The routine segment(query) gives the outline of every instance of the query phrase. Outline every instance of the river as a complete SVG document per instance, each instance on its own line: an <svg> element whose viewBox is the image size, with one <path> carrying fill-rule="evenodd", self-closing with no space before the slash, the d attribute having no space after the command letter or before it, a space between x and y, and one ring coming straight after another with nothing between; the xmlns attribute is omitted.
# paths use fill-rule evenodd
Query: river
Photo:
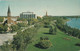
<svg viewBox="0 0 80 51"><path fill-rule="evenodd" d="M68 18L70 21L67 22L67 25L73 28L75 28L80 29L80 18Z"/></svg>

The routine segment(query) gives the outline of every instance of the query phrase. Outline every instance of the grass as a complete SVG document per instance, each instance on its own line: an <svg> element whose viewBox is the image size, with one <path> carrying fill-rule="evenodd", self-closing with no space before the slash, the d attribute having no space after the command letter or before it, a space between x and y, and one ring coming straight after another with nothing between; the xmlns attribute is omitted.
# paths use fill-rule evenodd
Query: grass
<svg viewBox="0 0 80 51"><path fill-rule="evenodd" d="M38 30L38 34L36 34L35 41L32 43L28 45L27 50L30 51L79 51L80 49L80 47L79 46L75 46L76 43L80 42L80 39L77 39L77 38L66 35L65 33L59 30L58 30L56 35L52 35L46 34L43 33L48 33L49 32L49 28L41 28ZM49 38L53 45L53 47L46 49L41 49L34 46L34 45L38 43L40 39L40 37L42 37L45 36L49 37Z"/></svg>

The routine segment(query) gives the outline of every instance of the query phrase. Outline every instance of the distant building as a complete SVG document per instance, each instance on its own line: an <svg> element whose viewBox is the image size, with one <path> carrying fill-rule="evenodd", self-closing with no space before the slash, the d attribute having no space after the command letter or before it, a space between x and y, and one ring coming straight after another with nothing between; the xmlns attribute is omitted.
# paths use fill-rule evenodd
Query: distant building
<svg viewBox="0 0 80 51"><path fill-rule="evenodd" d="M4 18L2 24L4 23L8 25L9 26L13 24L13 25L16 24L17 18L20 16L11 16L11 11L9 5L8 7L7 16L0 16L1 17L3 17Z"/></svg>
<svg viewBox="0 0 80 51"><path fill-rule="evenodd" d="M10 28L11 25L16 25L17 24L16 20L17 22L17 18L19 18L19 16L11 16L11 11L9 5L8 7L7 16L0 16L0 17L4 18L2 22L0 22L0 24L4 24L3 25L7 24L8 25L8 29L7 31L8 33L11 29Z"/></svg>
<svg viewBox="0 0 80 51"><path fill-rule="evenodd" d="M16 19L20 17L18 16L11 16L11 11L9 5L8 7L7 16L0 16L1 17L5 18L4 19L3 22L7 21L7 24L16 24L14 23L18 20Z"/></svg>
<svg viewBox="0 0 80 51"><path fill-rule="evenodd" d="M9 8L8 6L7 18L4 19L7 20L8 27L9 26L13 24L14 26L16 23L17 17L15 17L11 16L10 6Z"/></svg>
<svg viewBox="0 0 80 51"><path fill-rule="evenodd" d="M33 18L37 19L36 13L35 15L33 12L23 12L20 14L20 18L22 18L33 19Z"/></svg>
<svg viewBox="0 0 80 51"><path fill-rule="evenodd" d="M48 16L48 14L46 10L46 15L44 16Z"/></svg>

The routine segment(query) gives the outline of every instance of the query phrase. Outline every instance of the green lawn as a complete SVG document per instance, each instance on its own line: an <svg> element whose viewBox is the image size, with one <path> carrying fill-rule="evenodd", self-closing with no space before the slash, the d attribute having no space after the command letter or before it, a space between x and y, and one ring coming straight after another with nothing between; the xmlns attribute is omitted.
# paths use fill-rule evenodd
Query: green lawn
<svg viewBox="0 0 80 51"><path fill-rule="evenodd" d="M41 28L38 30L38 34L35 36L35 39L36 41L34 41L32 44L29 44L29 45L27 49L28 51L79 51L80 50L80 47L79 46L75 46L75 43L77 43L80 42L80 39L78 39L74 37L71 37L71 36L66 35L65 33L63 33L62 31L58 30L56 35L49 35L49 34L44 34L44 33L48 33L49 30L48 28ZM34 46L35 44L37 44L39 41L41 36L42 37L42 36L48 36L53 45L53 47L47 49L41 49ZM64 38L67 38L67 39ZM68 40L67 40L68 39Z"/></svg>

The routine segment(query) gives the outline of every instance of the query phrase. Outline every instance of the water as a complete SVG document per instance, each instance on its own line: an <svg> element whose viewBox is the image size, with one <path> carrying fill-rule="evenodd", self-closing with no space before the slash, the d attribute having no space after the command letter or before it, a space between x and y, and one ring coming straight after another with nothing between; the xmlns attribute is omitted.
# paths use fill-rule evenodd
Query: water
<svg viewBox="0 0 80 51"><path fill-rule="evenodd" d="M68 18L71 20L67 22L67 25L73 28L75 28L80 29L80 18Z"/></svg>

